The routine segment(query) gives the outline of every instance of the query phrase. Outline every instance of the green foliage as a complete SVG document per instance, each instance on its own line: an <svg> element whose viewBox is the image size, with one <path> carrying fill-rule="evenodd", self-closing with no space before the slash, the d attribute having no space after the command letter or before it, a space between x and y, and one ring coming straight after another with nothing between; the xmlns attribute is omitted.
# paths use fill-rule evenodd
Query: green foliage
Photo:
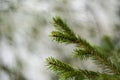
<svg viewBox="0 0 120 80"><path fill-rule="evenodd" d="M90 44L85 40L79 36L74 33L63 20L59 17L55 17L54 19L53 17L53 22L56 29L56 31L51 32L51 35L50 35L53 39L54 40L60 43L64 43L71 44L71 43L76 45L76 50L75 48L73 52L73 56L74 56L81 59L82 60L88 59L90 56L93 59L95 64L99 66L102 70L102 72L98 72L94 71L80 69L78 68L74 68L71 66L58 60L51 57L47 58L47 62L48 66L49 69L57 74L61 80L94 80L119 80L120 74L120 62L118 54L119 48L116 49L116 45L115 47L114 43L109 37L105 36L102 41L101 47L95 47Z"/></svg>
<svg viewBox="0 0 120 80"><path fill-rule="evenodd" d="M89 78L93 77L97 77L98 75L99 74L101 73L98 73L91 71L84 70L78 69L76 69L67 64L64 63L58 60L51 57L50 57L48 58L47 59L47 63L49 67L48 68L54 72L56 72L59 76L60 74L60 79L64 80L69 79L73 79L74 78L80 80L80 79L84 79L84 77Z"/></svg>
<svg viewBox="0 0 120 80"><path fill-rule="evenodd" d="M57 18L53 18L54 23L53 21L55 27L58 31L62 31L62 32L67 34L72 35L74 36L74 32L69 28L65 22L64 23L60 17L55 17Z"/></svg>

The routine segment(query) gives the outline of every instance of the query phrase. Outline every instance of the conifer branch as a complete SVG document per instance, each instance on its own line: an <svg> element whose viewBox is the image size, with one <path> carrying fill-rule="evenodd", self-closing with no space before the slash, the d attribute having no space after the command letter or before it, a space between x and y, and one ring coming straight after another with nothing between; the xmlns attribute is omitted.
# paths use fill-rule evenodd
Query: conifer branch
<svg viewBox="0 0 120 80"><path fill-rule="evenodd" d="M65 22L63 22L63 20L59 17L54 17L53 19L53 23L55 27L58 31L61 31L70 35L74 35L73 36L75 35L73 31L69 28Z"/></svg>
<svg viewBox="0 0 120 80"><path fill-rule="evenodd" d="M113 64L108 60L107 56L103 55L99 52L93 47L85 40L80 37L75 35L73 31L67 26L68 25L64 23L66 22L63 22L61 18L58 17L54 18L53 19L55 27L58 31L54 31L51 33L51 37L54 38L52 39L62 43L73 43L77 45L77 47L81 48L82 47L83 48L88 52L90 53L84 54L84 56L89 54L91 56L97 61L99 61L96 63L101 64L105 66L104 68L110 69L112 72L112 73L116 74L120 74L120 70ZM81 51L81 53L83 52L85 51ZM81 54L80 56L82 57Z"/></svg>
<svg viewBox="0 0 120 80"><path fill-rule="evenodd" d="M72 36L68 34L57 31L53 31L50 36L54 38L52 39L58 41L56 42L64 43L62 42L67 43L74 43L72 42L76 40L76 37Z"/></svg>
<svg viewBox="0 0 120 80"><path fill-rule="evenodd" d="M64 79L64 80L72 78L78 78L80 79L85 78L83 79L88 78L92 78L90 79L94 78L93 79L99 76L101 73L90 71L78 69L72 68L71 66L60 61L51 57L50 57L45 60L47 60L48 68L53 71L57 73L60 77Z"/></svg>
<svg viewBox="0 0 120 80"><path fill-rule="evenodd" d="M108 59L107 56L105 56L101 54L98 52L91 53L91 51L89 51L81 49L75 49L73 53L74 56L77 57L78 57L83 60L89 58L87 57L92 57L95 61L97 65L100 65L104 70L109 69L108 72L109 73L113 73L119 75L119 71L120 71L118 66L113 64L111 61L111 60ZM102 64L103 65L101 65L101 64Z"/></svg>
<svg viewBox="0 0 120 80"><path fill-rule="evenodd" d="M74 50L73 55L75 57L79 57L81 60L88 59L86 58L91 57L90 53L87 51L86 50L77 48L77 49Z"/></svg>
<svg viewBox="0 0 120 80"><path fill-rule="evenodd" d="M88 58L91 57L97 65L101 67L103 71L102 73L93 71L85 70L74 68L71 66L58 60L51 57L47 58L47 63L48 67L51 71L56 72L59 76L61 80L72 80L70 79L77 80L86 80L84 79L93 80L120 80L120 74L119 61L117 62L118 64L113 63L110 57L114 57L114 54L110 56L103 54L104 52L102 54L102 51L98 51L100 50L94 47L85 40L78 35L75 34L68 26L60 17L56 17L54 18L53 19L54 26L56 29L56 31L52 31L50 35L53 39L54 40L60 43L64 43L71 44L71 43L76 45L76 49L74 50L73 55L76 57L78 57L83 60ZM112 42L108 40L108 37L106 41L107 46L113 46L111 47L109 47L105 48L106 52L110 52L112 48L114 48L114 46Z"/></svg>

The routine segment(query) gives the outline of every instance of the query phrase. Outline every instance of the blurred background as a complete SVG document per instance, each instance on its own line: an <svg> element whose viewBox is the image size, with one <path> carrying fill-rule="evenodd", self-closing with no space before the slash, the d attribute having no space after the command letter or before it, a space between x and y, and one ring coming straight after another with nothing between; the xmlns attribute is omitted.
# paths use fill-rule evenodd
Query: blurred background
<svg viewBox="0 0 120 80"><path fill-rule="evenodd" d="M70 27L74 31L85 39L93 45L100 45L101 43L101 38L105 35L106 35L114 39L116 45L120 40L120 36L119 38L120 32L120 0L0 0L0 80L57 80L58 77L47 69L45 60L48 56L52 56L60 59L64 61L65 62L73 64L75 66L79 66L78 64L83 63L81 62L77 63L77 62L71 59L71 54L74 48L74 45L69 45L59 44L51 39L49 35L51 31L55 30L52 24L52 18L55 16L60 16ZM88 60L89 66L86 67L93 70L93 66L90 60L89 62Z"/></svg>

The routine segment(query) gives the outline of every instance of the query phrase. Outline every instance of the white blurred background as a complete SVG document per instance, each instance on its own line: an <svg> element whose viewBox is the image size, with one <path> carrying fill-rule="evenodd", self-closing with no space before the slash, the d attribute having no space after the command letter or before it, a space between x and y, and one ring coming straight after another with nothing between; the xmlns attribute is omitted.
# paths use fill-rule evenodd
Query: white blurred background
<svg viewBox="0 0 120 80"><path fill-rule="evenodd" d="M120 31L114 31L120 29L120 0L0 0L0 80L57 80L57 77L47 69L45 59L49 56L53 56L63 60L67 62L71 62L70 56L73 49L73 45L67 46L68 45L59 44L51 40L52 39L48 36L53 29L54 31L54 28L52 24L52 18L55 16L59 16L66 21L71 28L72 29L78 34L80 35L92 44L96 44L99 45L101 37L104 35L108 35L112 37L116 37L119 41L119 37ZM90 64L87 68L92 68Z"/></svg>

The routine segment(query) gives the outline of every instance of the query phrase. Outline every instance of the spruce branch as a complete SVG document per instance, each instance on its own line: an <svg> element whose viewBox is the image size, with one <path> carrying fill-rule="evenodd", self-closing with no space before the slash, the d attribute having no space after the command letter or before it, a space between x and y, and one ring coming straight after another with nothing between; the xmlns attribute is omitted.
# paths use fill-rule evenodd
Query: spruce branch
<svg viewBox="0 0 120 80"><path fill-rule="evenodd" d="M87 58L92 56L90 55L89 51L83 50L85 49L78 48L73 51L73 55L74 57L78 57L82 60L87 59Z"/></svg>
<svg viewBox="0 0 120 80"><path fill-rule="evenodd" d="M67 43L74 43L72 42L76 40L76 37L70 35L59 31L53 31L50 36L54 38L52 39L58 41L56 42L64 43L62 42Z"/></svg>
<svg viewBox="0 0 120 80"><path fill-rule="evenodd" d="M53 23L55 27L58 31L61 31L70 35L74 36L75 35L73 31L69 28L65 22L63 22L63 20L59 17L54 17L53 19Z"/></svg>
<svg viewBox="0 0 120 80"><path fill-rule="evenodd" d="M75 49L73 53L74 56L77 57L78 57L83 60L89 58L87 57L92 57L96 64L103 68L104 71L108 70L107 71L108 73L112 73L113 75L113 73L119 75L119 70L120 72L119 67L118 65L114 65L108 57L103 55L98 52L90 53L92 52L87 50L81 49L77 48L79 49Z"/></svg>
<svg viewBox="0 0 120 80"><path fill-rule="evenodd" d="M46 59L47 61L48 68L59 75L63 80L75 78L83 79L90 78L92 78L90 79L98 77L101 73L97 72L90 71L78 69L76 69L67 64L64 63L58 60L51 57L50 57Z"/></svg>
<svg viewBox="0 0 120 80"><path fill-rule="evenodd" d="M62 73L68 71L74 71L74 69L67 64L63 63L60 61L51 57L50 57L46 59L48 65L50 70L51 69L53 71L57 71L58 73Z"/></svg>
<svg viewBox="0 0 120 80"><path fill-rule="evenodd" d="M115 54L109 56L105 54L104 53L113 51L111 49L115 47L111 41L107 38L105 38L106 47L107 46L109 47L104 49L107 50L104 52L103 48L101 52L100 49L98 49L90 44L84 39L80 36L74 33L68 26L60 17L56 17L54 18L53 19L54 26L56 29L56 31L52 31L50 35L51 38L52 36L52 39L60 43L64 43L71 44L71 43L76 45L76 49L73 51L73 55L76 57L78 57L83 60L88 58L91 57L98 66L100 66L103 71L102 73L93 71L78 69L79 68L74 68L71 66L58 60L51 57L47 58L47 63L48 67L51 71L55 72L59 75L60 79L61 80L72 80L70 79L77 80L86 80L84 79L91 80L119 80L120 78L120 74L119 61L115 63L113 61L111 58L111 57L115 57ZM116 59L115 59L113 60L118 60ZM113 46L111 47L108 46ZM117 56L116 58L118 58ZM117 63L119 64L116 64Z"/></svg>
<svg viewBox="0 0 120 80"><path fill-rule="evenodd" d="M93 57L97 62L100 66L101 65L105 66L104 69L108 69L111 70L111 73L118 74L120 74L120 70L113 64L112 63L107 57L108 56L103 55L92 46L85 40L83 39L79 36L74 33L67 25L61 18L57 17L53 18L53 19L55 27L58 31L54 31L51 33L51 37L54 38L52 39L62 43L72 43L76 44L78 48L82 48L81 47L83 48L88 52L90 53L86 53L85 52L84 57L89 55ZM85 51L78 51L77 53L82 57L84 52Z"/></svg>

